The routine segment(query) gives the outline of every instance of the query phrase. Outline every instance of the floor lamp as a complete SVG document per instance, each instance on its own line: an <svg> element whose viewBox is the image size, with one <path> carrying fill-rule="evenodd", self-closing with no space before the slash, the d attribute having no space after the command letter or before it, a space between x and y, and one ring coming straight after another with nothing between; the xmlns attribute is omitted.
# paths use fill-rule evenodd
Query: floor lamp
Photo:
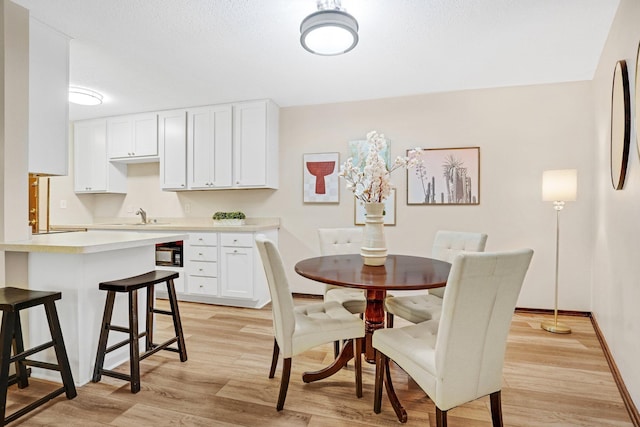
<svg viewBox="0 0 640 427"><path fill-rule="evenodd" d="M566 201L575 201L577 196L577 172L574 168L564 170L549 170L543 172L542 193L543 201L552 201L556 214L556 237L555 260L555 288L554 321L545 321L541 323L541 328L547 331L554 333L566 334L571 333L570 327L558 322L558 284L559 262L559 238L560 232L559 215Z"/></svg>

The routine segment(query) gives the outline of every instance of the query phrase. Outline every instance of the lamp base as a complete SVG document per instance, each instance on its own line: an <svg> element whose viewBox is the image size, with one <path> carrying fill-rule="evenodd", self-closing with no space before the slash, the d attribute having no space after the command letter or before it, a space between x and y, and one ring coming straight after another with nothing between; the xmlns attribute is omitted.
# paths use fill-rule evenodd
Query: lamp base
<svg viewBox="0 0 640 427"><path fill-rule="evenodd" d="M561 323L557 323L554 321L545 321L540 323L541 328L547 331L552 333L563 334L567 334L571 333L571 328L566 325Z"/></svg>

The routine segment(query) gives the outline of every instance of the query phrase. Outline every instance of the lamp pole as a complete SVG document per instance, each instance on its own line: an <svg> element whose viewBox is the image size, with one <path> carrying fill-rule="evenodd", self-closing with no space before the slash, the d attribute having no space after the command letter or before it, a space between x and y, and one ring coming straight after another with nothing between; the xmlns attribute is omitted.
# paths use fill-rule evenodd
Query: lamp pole
<svg viewBox="0 0 640 427"><path fill-rule="evenodd" d="M554 311L554 318L553 322L549 321L545 321L541 323L541 328L552 333L567 334L571 333L571 329L566 325L558 322L558 305L559 271L559 247L560 229L559 218L560 212L564 207L564 201L553 201L554 207L556 211L556 234L555 257L555 288Z"/></svg>

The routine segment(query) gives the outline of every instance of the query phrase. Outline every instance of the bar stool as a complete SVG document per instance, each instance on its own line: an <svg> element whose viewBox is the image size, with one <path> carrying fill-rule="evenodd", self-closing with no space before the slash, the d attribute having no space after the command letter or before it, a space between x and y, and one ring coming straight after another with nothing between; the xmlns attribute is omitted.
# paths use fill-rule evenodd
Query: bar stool
<svg viewBox="0 0 640 427"><path fill-rule="evenodd" d="M2 425L9 423L53 399L64 392L69 400L77 396L55 304L56 300L61 299L61 292L36 291L10 287L0 288L0 308L2 312L2 325L0 333L0 403L2 407ZM24 388L28 386L28 371L26 366L32 366L45 369L59 371L62 378L63 386L32 403L5 417L7 392L8 386L17 383L18 388ZM20 311L38 305L44 305L52 341L37 346L25 351L24 347L20 317ZM51 347L55 349L57 364L31 360L26 358ZM11 363L15 363L16 374L9 375L9 368ZM11 346L15 355L11 357Z"/></svg>
<svg viewBox="0 0 640 427"><path fill-rule="evenodd" d="M99 283L99 290L107 290L107 295L101 329L93 375L92 382L100 381L102 374L131 382L131 393L137 393L140 389L140 361L162 349L179 353L181 362L186 362L187 356L185 344L174 284L173 280L179 276L178 272L156 270L141 275L108 282ZM130 349L130 371L129 375L103 368L106 354L128 344ZM175 332L175 336L161 344L153 344L153 332L154 314L172 315ZM111 321L116 293L123 292L128 293L129 328L112 325ZM171 311L156 309L155 302L154 285L166 281ZM138 303L137 290L147 288L146 323L146 330L140 334L138 324ZM128 334L128 338L107 348L109 331L116 331ZM139 341L141 337L145 337L145 351L140 354ZM177 342L177 349L168 346Z"/></svg>

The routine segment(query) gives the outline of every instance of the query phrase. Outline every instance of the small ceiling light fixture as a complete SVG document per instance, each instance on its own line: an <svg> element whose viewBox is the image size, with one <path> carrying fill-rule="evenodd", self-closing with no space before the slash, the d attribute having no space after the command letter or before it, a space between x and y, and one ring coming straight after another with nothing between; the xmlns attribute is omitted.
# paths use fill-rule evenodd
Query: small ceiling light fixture
<svg viewBox="0 0 640 427"><path fill-rule="evenodd" d="M103 95L95 91L89 89L73 86L69 86L69 102L82 105L98 105L102 103L103 99Z"/></svg>
<svg viewBox="0 0 640 427"><path fill-rule="evenodd" d="M301 34L300 41L303 47L310 52L319 55L328 56L339 55L350 51L358 44L358 31L359 27L356 19L341 7L341 0L317 0L318 11L311 14L304 19L301 24L300 29Z"/></svg>

